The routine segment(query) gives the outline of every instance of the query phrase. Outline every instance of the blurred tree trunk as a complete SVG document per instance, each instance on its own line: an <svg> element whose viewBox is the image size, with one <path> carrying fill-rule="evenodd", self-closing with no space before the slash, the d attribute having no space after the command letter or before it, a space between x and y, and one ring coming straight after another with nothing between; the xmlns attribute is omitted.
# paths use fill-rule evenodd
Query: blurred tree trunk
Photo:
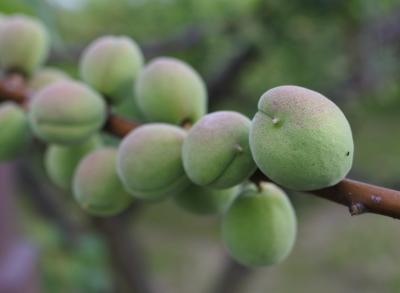
<svg viewBox="0 0 400 293"><path fill-rule="evenodd" d="M15 293L33 293L40 292L37 271L37 252L35 248L23 238L19 232L19 227L17 221L17 212L15 206L16 187L14 179L15 173L13 164L0 164L0 292Z"/></svg>

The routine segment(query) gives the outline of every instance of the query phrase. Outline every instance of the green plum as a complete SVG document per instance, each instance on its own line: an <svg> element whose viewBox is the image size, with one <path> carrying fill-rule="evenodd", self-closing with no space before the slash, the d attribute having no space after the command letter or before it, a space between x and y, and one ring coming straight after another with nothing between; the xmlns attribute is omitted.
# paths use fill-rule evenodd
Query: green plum
<svg viewBox="0 0 400 293"><path fill-rule="evenodd" d="M49 48L49 39L47 31L43 24L37 20L27 16L17 15L12 15L3 19L0 28L0 65L8 70L19 70L25 73L30 74L43 63L48 54Z"/></svg>
<svg viewBox="0 0 400 293"><path fill-rule="evenodd" d="M249 134L251 123L249 119L242 114L230 111L221 111L209 114L200 119L190 130L184 142L182 152L183 162L186 173L191 180L198 185L207 186L218 188L228 188L240 184L255 171L256 167L250 151L249 142Z"/></svg>
<svg viewBox="0 0 400 293"><path fill-rule="evenodd" d="M247 266L266 266L280 263L288 256L294 246L297 230L297 222L294 210L288 198L284 192L274 184L268 183L261 183L258 188L248 188L239 195L229 208L225 214L222 221L222 233L224 242L233 258L239 262Z"/></svg>
<svg viewBox="0 0 400 293"><path fill-rule="evenodd" d="M122 36L103 36L92 42L86 49L81 57L80 68L82 79L98 91L107 96L111 101L115 101L125 96L129 92L131 92L133 84L143 65L143 55L139 47L135 41L128 37Z"/></svg>
<svg viewBox="0 0 400 293"><path fill-rule="evenodd" d="M83 210L93 215L100 216L110 216L115 215L121 212L131 204L133 197L125 191L119 178L116 171L116 165L117 149L106 147L94 151L83 158L76 170L73 181L73 185L74 197Z"/></svg>
<svg viewBox="0 0 400 293"><path fill-rule="evenodd" d="M11 102L7 102L0 104L0 161L4 161L14 159L26 145L29 140L30 136L29 125L24 111L17 105Z"/></svg>
<svg viewBox="0 0 400 293"><path fill-rule="evenodd" d="M203 215L216 214L220 214L224 213L239 193L240 187L241 186L237 186L225 189L213 189L191 184L188 188L177 194L174 198L177 204L184 209L195 214Z"/></svg>
<svg viewBox="0 0 400 293"><path fill-rule="evenodd" d="M118 173L125 187L132 195L145 200L157 200L178 193L188 186L190 182L185 173L182 165L181 152L182 144L186 134L184 130L178 127L161 123L146 124L135 129L128 135L124 138L119 147L117 163L118 169Z"/></svg>
<svg viewBox="0 0 400 293"><path fill-rule="evenodd" d="M29 118L31 127L36 135L40 138L50 143L63 145L78 144L82 142L101 129L106 119L106 108L105 103L101 96L91 89L82 83L70 80L61 80L45 87L34 95L30 105Z"/></svg>
<svg viewBox="0 0 400 293"><path fill-rule="evenodd" d="M194 122L206 113L207 109L207 93L205 83L197 72L187 64L177 59L165 57L161 57L153 60L144 68L136 82L135 89L135 97L140 110L149 121L158 122L163 122L175 124L179 124L185 121Z"/></svg>
<svg viewBox="0 0 400 293"><path fill-rule="evenodd" d="M98 148L102 145L101 140L99 136L96 135L79 144L70 146L54 145L49 145L46 151L45 156L45 167L48 175L55 185L56 184L58 187L69 190L68 189L72 188L72 181L75 170L78 165L80 161L85 155L94 150Z"/></svg>
<svg viewBox="0 0 400 293"><path fill-rule="evenodd" d="M318 189L334 185L343 179L351 168L353 159L354 147L351 128L346 118L340 109L331 101L317 92L297 86L281 86L272 89L263 94L258 104L258 111L253 120L250 135L250 145L254 160L263 173L280 185L293 190L304 191Z"/></svg>
<svg viewBox="0 0 400 293"><path fill-rule="evenodd" d="M55 82L66 79L70 79L68 75L62 71L58 69L50 67L45 67L34 72L33 76L29 79L28 87L31 91L36 92L48 85Z"/></svg>

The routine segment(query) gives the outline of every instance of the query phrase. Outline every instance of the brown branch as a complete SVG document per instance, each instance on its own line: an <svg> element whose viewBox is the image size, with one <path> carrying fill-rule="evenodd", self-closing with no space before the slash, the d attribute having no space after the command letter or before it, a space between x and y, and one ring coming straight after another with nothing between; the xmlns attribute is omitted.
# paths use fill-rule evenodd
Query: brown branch
<svg viewBox="0 0 400 293"><path fill-rule="evenodd" d="M243 282L250 276L253 271L252 269L244 266L238 263L230 257L228 255L226 258L226 263L224 268L221 274L216 281L215 285L211 292L214 293L229 293L242 292L242 288Z"/></svg>
<svg viewBox="0 0 400 293"><path fill-rule="evenodd" d="M145 293L151 293L153 290L147 277L147 268L142 249L136 239L135 235L132 235L133 231L128 225L129 221L126 216L137 213L140 205L137 201L128 210L121 214L113 217L105 218L99 218L93 217L93 222L98 231L103 235L109 249L110 257L112 263L116 270L116 274L120 276L126 282L120 287L125 287L130 289L125 291L129 291Z"/></svg>
<svg viewBox="0 0 400 293"><path fill-rule="evenodd" d="M348 207L353 215L361 214L366 212L384 215L400 219L400 191L393 190L347 179L337 184L337 185L319 190L307 192L313 195L330 200ZM141 124L133 122L110 113L103 129L113 135L118 137L122 137ZM7 85L7 80L0 83L0 100L12 100L19 103L24 103L25 100L21 94L22 90L20 88L15 94ZM267 177L258 170L254 174L251 178L255 182L264 181L270 181Z"/></svg>
<svg viewBox="0 0 400 293"><path fill-rule="evenodd" d="M251 63L259 54L256 46L251 44L242 49L228 60L213 77L208 80L207 84L209 96L212 97L211 101L213 104L226 96L231 92L233 87L240 76L240 72L243 72L243 68L247 65Z"/></svg>
<svg viewBox="0 0 400 293"><path fill-rule="evenodd" d="M23 194L26 194L35 208L46 218L58 225L69 244L75 245L83 229L64 208L64 204L56 195L60 195L47 184L39 184L38 175L32 170L31 163L27 159L18 163L16 171L18 175L18 181L23 184L26 190Z"/></svg>

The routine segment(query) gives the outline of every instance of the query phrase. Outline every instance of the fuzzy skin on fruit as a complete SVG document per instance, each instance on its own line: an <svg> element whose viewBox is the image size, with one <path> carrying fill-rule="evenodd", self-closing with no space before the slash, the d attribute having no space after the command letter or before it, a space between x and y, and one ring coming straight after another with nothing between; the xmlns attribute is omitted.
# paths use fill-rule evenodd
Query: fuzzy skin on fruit
<svg viewBox="0 0 400 293"><path fill-rule="evenodd" d="M281 86L272 89L263 94L258 103L258 113L254 116L250 133L250 145L254 160L263 173L278 184L290 189L301 191L314 190L334 185L343 179L351 169L353 158L354 148L351 128L346 118L340 109L331 101L317 92L297 86Z"/></svg>
<svg viewBox="0 0 400 293"><path fill-rule="evenodd" d="M237 186L226 189L213 189L191 184L190 186L175 196L174 198L177 204L184 209L190 212L201 215L220 214L224 213L239 193L240 187L241 186Z"/></svg>
<svg viewBox="0 0 400 293"><path fill-rule="evenodd" d="M3 19L0 28L0 62L1 66L7 69L17 69L29 74L31 73L43 63L49 52L49 38L46 29L42 23L37 20L27 16L17 15L12 15Z"/></svg>
<svg viewBox="0 0 400 293"><path fill-rule="evenodd" d="M117 150L113 148L108 147L96 150L83 158L79 164L75 173L73 181L73 186L74 196L79 205L88 213L99 216L109 216L117 214L127 208L134 198L125 191L119 178L116 171L116 162Z"/></svg>
<svg viewBox="0 0 400 293"><path fill-rule="evenodd" d="M45 155L45 168L48 175L54 184L61 188L68 190L72 188L72 181L75 170L79 163L82 158L90 152L101 146L101 140L99 136L95 135L87 140L80 144L70 146L52 145L48 145Z"/></svg>
<svg viewBox="0 0 400 293"><path fill-rule="evenodd" d="M35 72L29 81L28 86L31 91L36 92L48 85L55 82L62 80L68 79L70 78L67 74L62 71L55 68L48 67L40 69L39 70Z"/></svg>
<svg viewBox="0 0 400 293"><path fill-rule="evenodd" d="M14 159L18 154L26 145L30 137L29 125L24 111L17 105L11 102L5 102L0 105L0 161L4 161Z"/></svg>
<svg viewBox="0 0 400 293"><path fill-rule="evenodd" d="M225 214L222 221L222 233L224 242L232 257L241 263L247 266L263 266L276 264L282 262L292 250L295 241L297 230L297 222L294 210L288 198L284 192L274 184L268 183L260 183L260 191L255 188L250 188L244 191L236 199Z"/></svg>
<svg viewBox="0 0 400 293"><path fill-rule="evenodd" d="M249 177L254 171L256 167L251 154L248 140L251 121L246 117L240 113L229 111L221 111L209 114L201 118L190 130L184 142L182 152L183 161L185 170L189 178L198 185L205 186L211 186L217 188L228 188L239 184Z"/></svg>
<svg viewBox="0 0 400 293"><path fill-rule="evenodd" d="M137 103L141 111L149 121L160 122L165 122L175 124L179 124L185 120L196 121L207 112L207 94L205 84L199 74L191 67L187 64L175 58L161 57L155 59L148 64L140 74L135 87Z"/></svg>
<svg viewBox="0 0 400 293"><path fill-rule="evenodd" d="M80 63L80 72L83 80L98 91L114 100L124 95L132 90L133 83L137 76L143 65L143 55L139 47L134 40L128 37L120 36L103 36L92 42L84 51Z"/></svg>
<svg viewBox="0 0 400 293"><path fill-rule="evenodd" d="M34 95L30 105L29 118L31 127L36 135L47 142L57 144L74 144L81 143L101 128L105 121L106 117L106 108L105 103L101 97L94 91L82 83L70 80L62 80L45 87Z"/></svg>
<svg viewBox="0 0 400 293"><path fill-rule="evenodd" d="M161 123L145 124L135 129L127 136L121 142L118 152L117 167L118 173L126 189L136 197L147 200L157 200L177 193L189 186L190 182L185 173L182 165L181 152L182 144L186 134L184 130L178 127Z"/></svg>

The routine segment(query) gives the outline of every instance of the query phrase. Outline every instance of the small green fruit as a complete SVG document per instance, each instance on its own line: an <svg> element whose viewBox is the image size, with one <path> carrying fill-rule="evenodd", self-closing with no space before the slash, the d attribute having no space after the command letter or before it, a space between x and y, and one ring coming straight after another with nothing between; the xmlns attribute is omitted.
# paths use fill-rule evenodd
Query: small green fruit
<svg viewBox="0 0 400 293"><path fill-rule="evenodd" d="M177 59L163 57L155 59L146 66L138 78L135 89L137 102L140 109L149 121L165 122L174 124L178 124L185 120L194 122L206 113L207 105L207 94L205 84L197 72L187 64Z"/></svg>
<svg viewBox="0 0 400 293"><path fill-rule="evenodd" d="M177 204L184 209L190 212L201 215L217 214L221 214L226 211L238 194L240 189L240 186L219 190L207 188L192 184L190 187L177 194L174 198Z"/></svg>
<svg viewBox="0 0 400 293"><path fill-rule="evenodd" d="M116 161L117 151L112 148L103 148L95 151L86 156L79 164L75 173L73 181L73 186L74 196L79 205L86 211L91 214L101 216L109 216L117 214L126 209L133 199L124 189L116 171Z"/></svg>
<svg viewBox="0 0 400 293"><path fill-rule="evenodd" d="M135 79L143 65L143 55L138 45L131 38L120 36L105 36L99 38L92 42L84 52L81 59L80 66L81 75L84 81L103 94L114 100L131 91Z"/></svg>
<svg viewBox="0 0 400 293"><path fill-rule="evenodd" d="M231 255L239 262L248 266L262 266L276 264L282 262L292 250L295 241L297 228L297 223L294 210L289 200L284 192L279 188L273 184L267 183L260 183L260 191L250 188L239 195L230 207L224 217L222 223L222 232L224 241Z"/></svg>
<svg viewBox="0 0 400 293"><path fill-rule="evenodd" d="M194 183L204 186L211 186L217 188L228 188L239 184L249 177L254 171L256 167L251 155L248 139L251 122L248 118L239 113L228 111L222 111L209 114L200 119L190 130L184 142L182 152L184 168L188 176Z"/></svg>
<svg viewBox="0 0 400 293"><path fill-rule="evenodd" d="M1 66L7 69L17 69L29 74L31 73L42 64L47 56L49 49L49 40L47 32L42 23L30 17L19 15L12 16L9 16L4 19L0 27L0 62Z"/></svg>
<svg viewBox="0 0 400 293"><path fill-rule="evenodd" d="M51 145L47 148L45 155L45 167L48 175L53 182L59 187L65 189L70 189L72 186L72 181L75 170L79 163L82 158L87 154L97 148L101 145L101 140L99 136L94 136L89 139L83 143L71 146Z"/></svg>
<svg viewBox="0 0 400 293"><path fill-rule="evenodd" d="M48 85L55 82L62 80L69 79L68 75L62 71L55 68L48 67L46 68L40 69L34 73L32 77L29 81L28 87L32 92L36 92Z"/></svg>
<svg viewBox="0 0 400 293"><path fill-rule="evenodd" d="M74 144L81 143L101 128L105 121L106 115L106 110L105 103L99 95L84 84L75 81L67 80L62 80L47 86L34 95L30 107L29 117L31 126L35 134L42 139L50 143L59 144Z"/></svg>
<svg viewBox="0 0 400 293"><path fill-rule="evenodd" d="M28 121L23 110L15 104L10 102L0 104L0 161L10 160L15 158L15 157L27 143L30 137Z"/></svg>
<svg viewBox="0 0 400 293"><path fill-rule="evenodd" d="M287 188L302 191L318 189L336 184L346 176L352 165L354 148L351 128L343 113L334 103L317 92L297 86L280 86L267 91L261 98L258 105L258 111L253 120L250 135L250 146L255 161L258 166L270 179Z"/></svg>
<svg viewBox="0 0 400 293"><path fill-rule="evenodd" d="M127 136L123 140L118 150L117 169L125 188L135 196L142 199L155 200L163 198L170 195L176 194L188 186L190 182L183 169L181 157L181 149L186 133L183 129L170 125L159 123L142 125L134 130Z"/></svg>

